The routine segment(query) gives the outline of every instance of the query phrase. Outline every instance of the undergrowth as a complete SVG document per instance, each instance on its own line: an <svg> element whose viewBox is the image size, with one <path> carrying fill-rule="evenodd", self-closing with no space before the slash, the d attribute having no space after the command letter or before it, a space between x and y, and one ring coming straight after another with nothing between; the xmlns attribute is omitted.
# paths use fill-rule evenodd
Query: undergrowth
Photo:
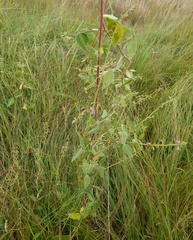
<svg viewBox="0 0 193 240"><path fill-rule="evenodd" d="M191 13L183 6L180 10L172 5L152 5L152 11L144 12L137 1L128 6L129 14L124 17L121 9L107 1L106 6L107 12L117 14L126 25L134 27L138 43L137 51L130 66L135 71L129 83L130 99L124 99L124 91L120 93L122 97L116 99L116 89L112 88L100 96L99 117L103 114L100 109L111 109L117 120L127 127L129 143L132 149L132 158L123 155L121 148L109 141L110 137L106 135L101 141L105 141L109 149L108 158L101 158L100 162L105 168L105 177L103 182L98 176L94 183L100 188L96 215L78 221L70 218L70 214L80 212L83 194L80 162L71 162L72 156L79 146L80 137L76 134L85 135L88 117L92 112L94 91L81 79L81 75L88 73L89 60L76 44L77 34L89 27L96 29L99 9L99 5L87 4L81 9L81 1L79 1L79 11L71 4L49 1L13 1L0 2L0 69L1 73L0 94L0 239L93 239L108 239L110 227L112 239L193 239L193 233L193 184L192 180L193 172L192 160L193 156L192 125L193 113L193 74L192 67L193 59L191 51L193 43ZM96 143L110 125L107 121L96 137ZM112 62L108 62L108 68L114 66L117 54L116 50L112 49ZM116 136L123 130L118 124ZM158 9L167 9L167 15ZM113 98L115 105L110 105ZM95 75L94 69L90 74ZM91 8L88 13L86 7ZM122 104L121 109L116 106Z"/></svg>

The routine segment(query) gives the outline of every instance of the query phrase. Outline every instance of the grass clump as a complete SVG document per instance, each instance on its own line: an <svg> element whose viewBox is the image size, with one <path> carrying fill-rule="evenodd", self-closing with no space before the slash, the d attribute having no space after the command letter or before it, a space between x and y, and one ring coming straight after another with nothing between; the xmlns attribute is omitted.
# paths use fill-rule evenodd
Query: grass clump
<svg viewBox="0 0 193 240"><path fill-rule="evenodd" d="M114 239L193 239L192 177L193 173L192 161L193 153L192 129L193 109L192 89L193 85L192 58L192 16L185 4L179 8L172 3L147 2L145 8L149 11L144 13L139 1L134 3L135 10L129 23L134 26L138 42L138 49L131 66L136 72L129 85L131 94L121 92L121 98L116 99L117 93L115 88L110 88L106 94L100 94L100 109L111 109L111 99L123 104L121 109L115 107L113 114L117 119L112 123L118 128L112 135L102 134L112 127L111 123L103 121L102 129L97 134L94 144L104 142L108 148L108 158L101 157L100 162L104 168L104 180L101 180L97 172L92 184L100 187L100 191L94 190L97 201L97 211L93 216L79 221L71 219L69 214L80 213L84 192L82 188L81 165L78 161L72 164L71 159L79 144L82 135L86 136L87 126L87 118L90 114L95 92L79 77L88 70L89 59L79 50L75 40L78 33L89 25L82 20L88 19L81 7L81 1L77 3L81 11L72 11L77 5L50 1L19 1L2 1L0 5L1 14L0 19L0 63L1 75L0 90L1 94L0 117L0 239L108 239L109 235ZM118 137L125 125L128 131L128 140L133 152L132 158L127 157L114 139ZM98 3L93 7L91 3L84 1L84 7L91 10L92 19L97 19ZM107 9L123 16L124 12L107 0ZM96 26L95 21L91 20L90 27ZM124 99L124 94L130 98Z"/></svg>

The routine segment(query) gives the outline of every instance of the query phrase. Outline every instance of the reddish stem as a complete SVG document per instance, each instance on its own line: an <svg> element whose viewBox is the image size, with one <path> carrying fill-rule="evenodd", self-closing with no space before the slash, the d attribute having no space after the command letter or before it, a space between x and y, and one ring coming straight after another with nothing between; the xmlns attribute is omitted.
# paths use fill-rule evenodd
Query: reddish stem
<svg viewBox="0 0 193 240"><path fill-rule="evenodd" d="M97 122L98 118L98 112L99 98L98 93L99 89L100 77L100 72L101 56L101 49L102 43L103 27L103 22L104 6L104 0L101 0L100 9L100 25L99 30L98 47L98 53L97 66L96 83L96 95L94 107L95 115L95 119Z"/></svg>

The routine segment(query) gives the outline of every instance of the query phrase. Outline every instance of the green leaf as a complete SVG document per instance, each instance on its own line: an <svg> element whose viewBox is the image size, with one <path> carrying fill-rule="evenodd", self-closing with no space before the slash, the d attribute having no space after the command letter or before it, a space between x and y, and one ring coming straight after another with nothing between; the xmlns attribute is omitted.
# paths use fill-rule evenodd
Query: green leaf
<svg viewBox="0 0 193 240"><path fill-rule="evenodd" d="M131 59L132 59L135 54L137 50L137 43L136 38L132 38L132 39L128 41L129 42L125 44L127 44L126 49L126 53L128 58Z"/></svg>
<svg viewBox="0 0 193 240"><path fill-rule="evenodd" d="M7 107L9 107L13 105L14 104L14 100L15 100L13 97L9 99L7 105Z"/></svg>
<svg viewBox="0 0 193 240"><path fill-rule="evenodd" d="M80 133L81 132L77 132L77 133L79 140L81 148L84 148L85 147L83 138Z"/></svg>
<svg viewBox="0 0 193 240"><path fill-rule="evenodd" d="M120 42L124 42L127 41L132 38L135 37L135 33L134 33L133 29L129 28L125 26L122 26L122 37L120 38Z"/></svg>
<svg viewBox="0 0 193 240"><path fill-rule="evenodd" d="M88 132L89 135L94 133L98 132L99 128L98 126L92 129Z"/></svg>
<svg viewBox="0 0 193 240"><path fill-rule="evenodd" d="M90 184L91 181L89 175L87 175L89 174L85 175L84 180L84 189L88 189L87 188Z"/></svg>
<svg viewBox="0 0 193 240"><path fill-rule="evenodd" d="M98 175L103 179L104 179L105 169L103 166L100 166L98 165L93 169L100 174Z"/></svg>
<svg viewBox="0 0 193 240"><path fill-rule="evenodd" d="M88 51L88 50L87 46L86 46L89 41L89 40L88 36L84 33L79 33L76 38L77 43L83 50Z"/></svg>
<svg viewBox="0 0 193 240"><path fill-rule="evenodd" d="M82 152L82 148L80 148L76 150L72 158L71 162L75 161L81 154Z"/></svg>
<svg viewBox="0 0 193 240"><path fill-rule="evenodd" d="M92 118L94 117L90 115L87 122L87 126L97 125L96 124L96 122L94 118Z"/></svg>
<svg viewBox="0 0 193 240"><path fill-rule="evenodd" d="M38 239L41 234L41 232L38 228L37 232L34 233L33 240Z"/></svg>
<svg viewBox="0 0 193 240"><path fill-rule="evenodd" d="M104 118L108 115L108 112L105 110L104 110L101 117Z"/></svg>
<svg viewBox="0 0 193 240"><path fill-rule="evenodd" d="M112 39L112 46L116 47L120 38L115 34L114 35Z"/></svg>
<svg viewBox="0 0 193 240"><path fill-rule="evenodd" d="M84 161L83 163L82 170L84 174L91 174L95 166L94 164L89 164L88 162Z"/></svg>
<svg viewBox="0 0 193 240"><path fill-rule="evenodd" d="M90 84L96 83L95 82L95 76L90 75L88 78Z"/></svg>
<svg viewBox="0 0 193 240"><path fill-rule="evenodd" d="M68 217L71 219L76 220L80 220L81 218L81 214L79 213L71 213L67 215L69 216Z"/></svg>
<svg viewBox="0 0 193 240"><path fill-rule="evenodd" d="M88 43L92 45L94 44L95 46L96 40L96 34L92 32L90 32L86 33L86 34L88 38Z"/></svg>
<svg viewBox="0 0 193 240"><path fill-rule="evenodd" d="M122 131L119 132L121 140L122 143L125 144L128 137L128 131L125 125L122 125L121 128Z"/></svg>
<svg viewBox="0 0 193 240"><path fill-rule="evenodd" d="M132 156L132 150L130 146L128 145L124 145L122 148L124 153L129 157L131 158Z"/></svg>
<svg viewBox="0 0 193 240"><path fill-rule="evenodd" d="M110 71L106 71L103 73L103 77L104 83L103 88L105 88L110 87L108 86L114 82L114 74L113 70L108 70Z"/></svg>

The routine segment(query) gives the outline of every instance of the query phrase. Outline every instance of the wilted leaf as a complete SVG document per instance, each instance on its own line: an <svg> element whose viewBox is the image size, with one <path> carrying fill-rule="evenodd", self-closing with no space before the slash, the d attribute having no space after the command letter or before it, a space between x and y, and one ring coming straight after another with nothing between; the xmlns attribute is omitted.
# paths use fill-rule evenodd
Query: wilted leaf
<svg viewBox="0 0 193 240"><path fill-rule="evenodd" d="M117 22L115 21L109 21L111 22L107 23L107 26L106 24L108 32L111 37L114 35L117 24Z"/></svg>
<svg viewBox="0 0 193 240"><path fill-rule="evenodd" d="M118 38L121 38L123 34L123 30L121 25L119 23L116 27L115 32Z"/></svg>

